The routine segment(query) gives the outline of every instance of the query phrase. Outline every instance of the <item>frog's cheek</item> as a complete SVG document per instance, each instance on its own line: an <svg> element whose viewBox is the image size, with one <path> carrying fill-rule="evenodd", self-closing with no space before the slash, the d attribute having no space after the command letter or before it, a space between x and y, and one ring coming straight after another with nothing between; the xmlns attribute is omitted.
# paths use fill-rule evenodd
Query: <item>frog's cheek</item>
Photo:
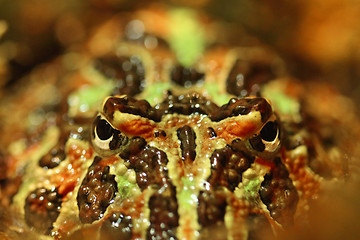
<svg viewBox="0 0 360 240"><path fill-rule="evenodd" d="M281 137L281 131L279 123L275 120L274 121L270 120L264 125L258 135L256 135L250 139L248 140L248 144L247 144L251 151L255 152L256 155L265 159L271 159L278 153L280 149L282 144Z"/></svg>
<svg viewBox="0 0 360 240"><path fill-rule="evenodd" d="M130 139L120 131L114 128L107 120L103 115L99 114L95 119L92 128L92 133L91 138L93 147L98 154L105 157L113 155L118 153L121 151L122 147L127 145Z"/></svg>

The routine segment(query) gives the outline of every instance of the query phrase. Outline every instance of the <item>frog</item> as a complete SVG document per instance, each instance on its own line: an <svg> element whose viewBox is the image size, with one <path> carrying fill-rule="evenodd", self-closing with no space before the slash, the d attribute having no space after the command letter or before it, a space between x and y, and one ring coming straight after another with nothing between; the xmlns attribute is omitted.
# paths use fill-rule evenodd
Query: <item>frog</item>
<svg viewBox="0 0 360 240"><path fill-rule="evenodd" d="M62 88L58 91L53 89L41 107L29 110L28 117L33 123L27 128L28 136L10 144L7 158L7 170L17 176L16 191L9 196L10 207L23 222L18 233L28 230L41 239L272 239L297 224L305 224L311 203L317 199L325 187L334 182L344 181L351 176L351 159L341 156L341 150L352 151L351 145L344 137L346 128L333 129L334 123L344 126L354 120L352 105L349 100L316 83L303 83L290 75L283 60L270 49L258 43L251 45L222 45L211 24L202 20L192 9L152 10L116 15L98 28L82 49L66 53L40 71L37 76L53 71L55 85ZM339 107L341 113L335 115L325 106L329 104Z"/></svg>

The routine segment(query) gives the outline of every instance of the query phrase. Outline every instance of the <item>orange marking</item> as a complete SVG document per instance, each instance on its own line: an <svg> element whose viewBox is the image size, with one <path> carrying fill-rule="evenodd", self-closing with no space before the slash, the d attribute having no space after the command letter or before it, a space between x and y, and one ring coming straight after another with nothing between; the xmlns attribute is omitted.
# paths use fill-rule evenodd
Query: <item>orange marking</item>
<svg viewBox="0 0 360 240"><path fill-rule="evenodd" d="M25 161L40 148L40 143L38 142L30 146L23 152L22 151L19 155L5 157L6 168L7 168L5 173L7 178L11 178L17 176L17 169L24 164Z"/></svg>
<svg viewBox="0 0 360 240"><path fill-rule="evenodd" d="M98 161L98 165L102 166L100 167L105 167L110 165L118 161L120 159L116 156L112 156L110 157L102 159L99 163Z"/></svg>
<svg viewBox="0 0 360 240"><path fill-rule="evenodd" d="M61 185L60 185L58 190L59 194L63 195L64 196L66 195L70 192L75 188L75 186L79 180L78 178L80 174L78 173L80 172L76 172L76 173L72 175L67 173L64 174L60 179L60 181Z"/></svg>
<svg viewBox="0 0 360 240"><path fill-rule="evenodd" d="M183 238L186 239L192 239L194 234L194 229L193 229L191 220L188 218L187 217L186 221L183 226L183 231L184 235Z"/></svg>
<svg viewBox="0 0 360 240"><path fill-rule="evenodd" d="M69 165L64 168L62 172L51 177L51 182L53 182L58 189L59 194L65 196L74 189L80 178L81 173L82 169L81 167L84 162L92 157L93 153L92 148L84 149L76 144L72 144L69 149L67 153L69 160Z"/></svg>
<svg viewBox="0 0 360 240"><path fill-rule="evenodd" d="M316 199L320 188L320 181L313 172L308 170L306 164L306 157L302 156L298 156L297 158L293 159L289 157L282 159L285 164L289 170L290 175L293 180L297 182L296 186L297 190L303 193L303 198L308 199Z"/></svg>
<svg viewBox="0 0 360 240"><path fill-rule="evenodd" d="M134 197L136 198L125 199L122 206L119 210L123 212L125 214L130 216L134 218L140 218L145 205L145 200L144 193L141 194L141 195Z"/></svg>
<svg viewBox="0 0 360 240"><path fill-rule="evenodd" d="M241 138L245 138L250 136L254 134L257 129L258 129L256 125L253 121L227 121L224 125L223 127L218 127L215 131L221 134L217 135L225 139Z"/></svg>
<svg viewBox="0 0 360 240"><path fill-rule="evenodd" d="M257 157L255 161L255 163L260 165L268 167L270 169L274 169L276 166L274 161L271 161L267 160Z"/></svg>
<svg viewBox="0 0 360 240"><path fill-rule="evenodd" d="M124 123L119 124L117 127L121 132L135 136L140 136L146 138L151 137L155 134L154 133L155 126L151 124L149 120L141 119L132 119L134 120L129 120L124 122Z"/></svg>

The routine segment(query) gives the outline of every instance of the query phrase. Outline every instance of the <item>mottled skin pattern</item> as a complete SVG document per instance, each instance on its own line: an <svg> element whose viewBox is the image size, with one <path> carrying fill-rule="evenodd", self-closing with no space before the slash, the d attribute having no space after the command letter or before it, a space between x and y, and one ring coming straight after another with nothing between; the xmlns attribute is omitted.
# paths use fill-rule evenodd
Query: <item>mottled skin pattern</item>
<svg viewBox="0 0 360 240"><path fill-rule="evenodd" d="M287 75L283 63L271 52L260 47L213 47L208 49L195 65L185 66L176 59L163 34L150 24L136 39L128 34L135 23L117 16L97 31L89 41L81 64L64 78L79 84L59 104L54 118L43 123L34 136L29 137L26 150L9 156L16 168L23 170L17 192L12 194L12 206L36 233L56 239L261 239L271 239L279 233L305 222L310 200L317 197L323 183L334 179L341 180L349 173L349 166L330 152L337 147L335 135L326 131L331 125L322 124L304 97L305 90ZM95 91L97 102L84 104L83 94ZM164 13L143 12L136 15L140 20L147 14L162 17ZM99 98L97 90L110 86ZM150 38L157 43L150 48L146 43ZM102 45L100 38L108 40L108 44Z"/></svg>

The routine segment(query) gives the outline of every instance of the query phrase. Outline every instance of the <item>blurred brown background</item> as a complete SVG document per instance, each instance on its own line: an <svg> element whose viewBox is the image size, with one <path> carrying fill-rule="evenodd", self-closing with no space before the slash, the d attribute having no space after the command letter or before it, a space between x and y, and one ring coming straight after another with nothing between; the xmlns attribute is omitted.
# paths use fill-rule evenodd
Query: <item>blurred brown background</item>
<svg viewBox="0 0 360 240"><path fill-rule="evenodd" d="M360 102L360 27L360 0L354 0L292 0L264 1L256 0L248 1L230 0L226 1L208 0L193 1L187 0L174 0L170 1L157 1L169 5L193 7L205 12L214 18L229 22L236 27L243 28L277 50L286 61L291 71L296 77L306 80L322 79L332 83L345 94L354 98L356 102ZM21 0L0 0L0 51L0 84L8 86L27 73L36 65L53 58L71 45L80 44L87 36L92 28L115 13L143 7L152 4L156 1L104 0L75 1L67 0L60 1L38 0L31 1Z"/></svg>

